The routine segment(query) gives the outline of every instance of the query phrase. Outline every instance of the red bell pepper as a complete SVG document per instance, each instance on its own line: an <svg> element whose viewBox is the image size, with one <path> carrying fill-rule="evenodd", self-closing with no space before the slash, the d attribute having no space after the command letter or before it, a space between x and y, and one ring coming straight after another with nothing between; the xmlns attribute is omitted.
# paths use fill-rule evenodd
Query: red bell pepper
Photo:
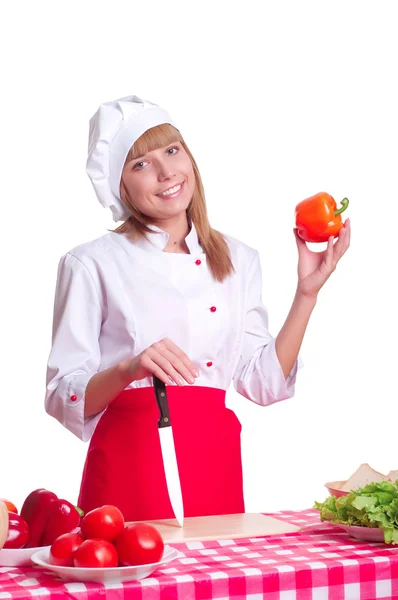
<svg viewBox="0 0 398 600"><path fill-rule="evenodd" d="M56 494L42 488L30 493L24 501L21 511L21 515L28 524L29 530L29 540L26 547L36 547L40 546L40 541L46 526L51 505L58 500Z"/></svg>
<svg viewBox="0 0 398 600"><path fill-rule="evenodd" d="M81 516L75 506L66 500L62 499L58 499L50 508L48 519L40 543L41 546L51 545L60 535L71 532L74 529L80 525Z"/></svg>
<svg viewBox="0 0 398 600"><path fill-rule="evenodd" d="M66 500L57 498L56 494L44 489L38 489L29 494L24 503L21 510L21 516L25 519L28 524L30 533L27 547L35 547L49 545L60 535L67 533L79 526L82 512Z"/></svg>
<svg viewBox="0 0 398 600"><path fill-rule="evenodd" d="M8 533L9 513L6 506L4 502L0 500L0 550L1 550L7 538Z"/></svg>
<svg viewBox="0 0 398 600"><path fill-rule="evenodd" d="M345 211L350 201L345 197L341 202L341 208L337 209L336 203L332 196L324 192L321 192L300 202L296 207L295 216L295 221L299 236L304 240L308 242L327 242L330 236L337 237L343 226L341 213Z"/></svg>
<svg viewBox="0 0 398 600"><path fill-rule="evenodd" d="M3 547L6 549L18 549L24 547L27 542L29 538L29 531L28 526L26 522L21 516L14 513L9 513L9 522L7 538L5 543Z"/></svg>

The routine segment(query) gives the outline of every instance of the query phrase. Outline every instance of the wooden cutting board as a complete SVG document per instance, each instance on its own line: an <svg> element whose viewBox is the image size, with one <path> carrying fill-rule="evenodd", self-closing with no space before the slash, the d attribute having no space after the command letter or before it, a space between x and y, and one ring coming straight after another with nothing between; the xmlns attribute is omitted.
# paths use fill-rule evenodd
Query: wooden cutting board
<svg viewBox="0 0 398 600"><path fill-rule="evenodd" d="M156 527L160 532L165 543L187 542L226 539L248 538L268 536L296 532L300 530L298 526L270 517L256 513L246 513L242 514L184 518L184 528L180 527L175 519L152 521L145 521Z"/></svg>

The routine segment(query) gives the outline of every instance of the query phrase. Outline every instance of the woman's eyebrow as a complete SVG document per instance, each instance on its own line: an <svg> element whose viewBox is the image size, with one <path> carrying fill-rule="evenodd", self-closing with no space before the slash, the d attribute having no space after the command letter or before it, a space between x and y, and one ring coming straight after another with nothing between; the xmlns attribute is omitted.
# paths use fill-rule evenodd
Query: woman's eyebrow
<svg viewBox="0 0 398 600"><path fill-rule="evenodd" d="M143 155L141 155L131 159L132 161L142 159L146 157L148 157L146 156L152 152L150 151L149 151ZM166 148L166 149L178 143L179 142L172 142L164 147ZM154 151L153 149L152 153Z"/></svg>
<svg viewBox="0 0 398 600"><path fill-rule="evenodd" d="M131 159L133 161L141 159L146 157L148 153L146 153L146 154L135 157Z"/></svg>

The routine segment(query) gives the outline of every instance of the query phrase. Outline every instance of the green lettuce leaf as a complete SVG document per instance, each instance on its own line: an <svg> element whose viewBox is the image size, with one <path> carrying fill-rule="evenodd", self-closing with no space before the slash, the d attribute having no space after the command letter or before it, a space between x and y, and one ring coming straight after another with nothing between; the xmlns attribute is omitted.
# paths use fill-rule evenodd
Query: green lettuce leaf
<svg viewBox="0 0 398 600"><path fill-rule="evenodd" d="M320 520L343 525L377 528L381 528L384 533L385 543L398 544L398 480L393 483L384 481L377 483L371 483L358 490L352 491L347 495L339 498L330 495L324 502L315 502L313 507L320 512Z"/></svg>

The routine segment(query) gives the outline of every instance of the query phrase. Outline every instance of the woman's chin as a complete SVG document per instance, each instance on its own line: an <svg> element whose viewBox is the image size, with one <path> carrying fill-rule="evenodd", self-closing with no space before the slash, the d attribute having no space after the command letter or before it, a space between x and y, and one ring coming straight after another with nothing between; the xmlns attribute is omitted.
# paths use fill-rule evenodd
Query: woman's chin
<svg viewBox="0 0 398 600"><path fill-rule="evenodd" d="M163 216L168 217L176 217L181 214L186 212L186 211L190 203L185 201L183 202L178 199L175 199L175 201L172 200L168 201L164 201L161 206L158 206L157 215L159 217Z"/></svg>

